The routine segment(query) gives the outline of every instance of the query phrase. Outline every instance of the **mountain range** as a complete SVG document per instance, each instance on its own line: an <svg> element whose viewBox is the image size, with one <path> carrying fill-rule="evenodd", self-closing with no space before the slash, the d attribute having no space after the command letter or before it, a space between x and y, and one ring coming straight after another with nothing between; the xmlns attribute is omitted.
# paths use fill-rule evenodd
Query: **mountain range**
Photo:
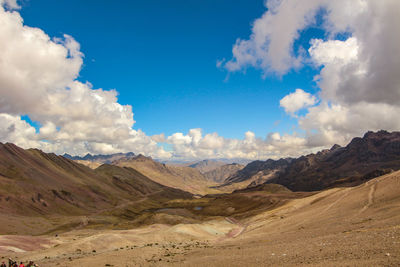
<svg viewBox="0 0 400 267"><path fill-rule="evenodd" d="M294 159L290 158L276 160L256 161L249 163L246 167L227 178L221 187L230 186L237 183L246 183L251 187L266 183L271 183L280 184L294 191L311 191L320 190L335 186L346 186L359 184L367 180L384 174L392 171L400 169L400 132L395 132L379 131L377 132L368 132L362 137L353 138L351 142L346 146L342 147L335 145L330 149L323 150L315 154L311 154Z"/></svg>
<svg viewBox="0 0 400 267"><path fill-rule="evenodd" d="M135 259L135 264L145 266L153 263L180 264L184 261L201 266L206 258L208 265L221 265L233 259L242 265L257 265L262 258L262 264L286 265L288 259L300 265L305 262L321 264L321 257L332 260L334 266L343 265L343 257L347 258L346 264L351 265L361 259L368 259L368 266L398 265L397 248L399 217L399 191L400 171L392 172L400 169L400 132L367 132L363 137L354 138L346 147L335 145L329 149L296 158L285 158L277 160L254 161L245 166L237 164L222 164L204 161L192 166L171 166L141 155L120 156L108 163L98 163L95 156L74 160L35 149L23 149L13 144L0 144L0 251L5 258L17 258L25 261L33 259L43 266L86 266L91 265L120 266ZM78 162L82 161L100 164L94 170ZM105 156L96 158L104 160Z"/></svg>
<svg viewBox="0 0 400 267"><path fill-rule="evenodd" d="M97 155L93 156L89 154L84 157L74 157L68 156L76 161L95 169L103 163L107 163L124 167L132 167L157 182L166 186L177 188L196 194L201 194L227 192L248 187L254 187L266 183L273 183L280 184L294 191L313 191L336 186L356 185L366 180L399 168L400 157L399 140L399 132L378 131L366 133L363 137L355 137L345 148L337 145L314 154L305 155L298 158L284 158L276 160L269 159L264 161L258 160L249 163L245 166L236 163L228 164L221 160L203 160L198 162L172 165L158 162L149 157L132 153L121 153L109 155Z"/></svg>
<svg viewBox="0 0 400 267"><path fill-rule="evenodd" d="M98 155L92 155L89 153L82 157L80 156L72 156L66 153L62 155L64 157L73 160L85 161L89 161L103 163L110 163L121 158L128 158L133 157L136 155L132 152L127 152L129 153L117 153L105 155L100 154Z"/></svg>

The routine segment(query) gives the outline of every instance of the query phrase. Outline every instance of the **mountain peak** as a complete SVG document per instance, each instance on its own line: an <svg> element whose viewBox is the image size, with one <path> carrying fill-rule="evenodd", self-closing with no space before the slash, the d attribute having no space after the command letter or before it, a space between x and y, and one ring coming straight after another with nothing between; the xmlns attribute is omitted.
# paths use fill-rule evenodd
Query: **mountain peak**
<svg viewBox="0 0 400 267"><path fill-rule="evenodd" d="M136 155L132 152L127 152L129 153L117 153L105 155L99 154L97 155L93 155L89 153L82 157L80 156L72 156L66 153L62 156L64 157L73 160L88 161L92 162L105 163L110 163L116 160L123 158L131 158L135 156Z"/></svg>
<svg viewBox="0 0 400 267"><path fill-rule="evenodd" d="M339 148L341 148L341 146L337 144L334 144L330 149L330 151L333 151Z"/></svg>
<svg viewBox="0 0 400 267"><path fill-rule="evenodd" d="M152 161L154 160L150 157L145 156L141 154L137 155L138 156L131 158L138 161Z"/></svg>
<svg viewBox="0 0 400 267"><path fill-rule="evenodd" d="M226 164L226 163L220 161L214 160L206 159L195 163L188 166L189 167L197 169L202 173L208 172L213 170L217 168Z"/></svg>

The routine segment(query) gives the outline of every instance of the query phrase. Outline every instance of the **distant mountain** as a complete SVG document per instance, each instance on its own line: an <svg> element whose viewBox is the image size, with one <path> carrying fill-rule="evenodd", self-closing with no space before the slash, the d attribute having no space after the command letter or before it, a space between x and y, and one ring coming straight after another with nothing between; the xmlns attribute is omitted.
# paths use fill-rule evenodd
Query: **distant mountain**
<svg viewBox="0 0 400 267"><path fill-rule="evenodd" d="M106 163L99 162L95 161L83 160L73 160L78 163L86 166L92 169L95 169L99 167L104 164L108 164Z"/></svg>
<svg viewBox="0 0 400 267"><path fill-rule="evenodd" d="M223 183L226 179L239 171L245 167L244 165L236 164L237 163L233 163L231 164L226 164L204 173L203 174L206 178L217 183Z"/></svg>
<svg viewBox="0 0 400 267"><path fill-rule="evenodd" d="M100 155L93 155L89 154L89 153L82 157L78 156L72 156L66 153L62 156L69 159L82 161L82 163L89 162L108 163L108 164L112 162L121 158L130 158L135 156L136 155L132 152L127 152L129 153L118 153L106 155L98 154Z"/></svg>
<svg viewBox="0 0 400 267"><path fill-rule="evenodd" d="M194 168L198 170L202 173L204 174L205 173L213 170L221 166L225 165L225 163L221 161L213 160L203 160L196 163L192 164L191 163L188 167Z"/></svg>
<svg viewBox="0 0 400 267"><path fill-rule="evenodd" d="M212 161L221 162L225 164L230 164L235 163L243 165L245 165L253 161L249 159L237 158L218 158L216 159L206 159L206 161ZM177 159L169 160L165 160L155 159L155 160L165 164L176 166L186 166L186 167L194 164L199 163L199 161L187 160L175 160Z"/></svg>
<svg viewBox="0 0 400 267"><path fill-rule="evenodd" d="M138 156L130 158L122 158L113 162L112 164L122 167L129 167L137 170L156 182L170 187L177 188L196 194L203 194L220 192L220 191L208 188L211 186L216 185L214 182L210 181L205 177L195 168L180 166L173 166L157 162L150 157L147 157L139 154Z"/></svg>
<svg viewBox="0 0 400 267"><path fill-rule="evenodd" d="M231 159L226 158L222 158L217 160L223 162L226 164L232 164L234 163L242 165L246 165L251 162L255 160L246 159L242 158L229 158Z"/></svg>
<svg viewBox="0 0 400 267"><path fill-rule="evenodd" d="M283 185L294 191L309 191L320 190L329 187L341 185L355 185L367 180L391 171L400 169L400 132L394 132L380 131L378 132L368 132L362 138L358 137L353 139L346 147L341 147L335 144L331 149L327 149L317 153L299 157L296 159L287 159L260 161L256 161L249 164L243 169L229 177L225 181L224 186L228 186L233 184L246 182L253 186L263 183L274 183Z"/></svg>
<svg viewBox="0 0 400 267"><path fill-rule="evenodd" d="M289 165L292 160L290 157L286 159L282 159L276 160L269 159L265 161L254 161L250 163L240 170L233 174L225 180L225 184L237 183L246 181L255 184L261 184L265 182L272 176L277 172L285 169Z"/></svg>

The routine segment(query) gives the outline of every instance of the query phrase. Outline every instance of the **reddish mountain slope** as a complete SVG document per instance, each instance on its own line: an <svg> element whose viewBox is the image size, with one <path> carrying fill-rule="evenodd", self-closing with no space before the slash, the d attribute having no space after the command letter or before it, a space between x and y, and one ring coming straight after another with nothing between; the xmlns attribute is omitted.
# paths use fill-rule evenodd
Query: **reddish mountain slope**
<svg viewBox="0 0 400 267"><path fill-rule="evenodd" d="M189 198L191 194L164 186L156 183L134 170L121 168L107 165L102 166L95 171L85 166L63 157L50 153L48 154L36 149L25 150L12 144L0 144L0 213L4 214L27 215L43 215L54 214L73 215L88 214L110 208L130 200L135 200L158 193L170 198Z"/></svg>

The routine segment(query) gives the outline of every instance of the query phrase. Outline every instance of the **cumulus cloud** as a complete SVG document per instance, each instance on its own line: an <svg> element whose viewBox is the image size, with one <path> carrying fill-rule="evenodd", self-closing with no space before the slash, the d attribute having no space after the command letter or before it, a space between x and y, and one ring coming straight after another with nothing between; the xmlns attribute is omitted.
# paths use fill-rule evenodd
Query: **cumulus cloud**
<svg viewBox="0 0 400 267"><path fill-rule="evenodd" d="M306 92L301 89L296 89L295 92L289 94L280 100L280 106L284 108L285 112L289 114L294 115L294 113L302 109L311 106L315 105L317 100L316 97Z"/></svg>
<svg viewBox="0 0 400 267"><path fill-rule="evenodd" d="M296 51L293 50L293 43L299 36L299 31L315 21L315 14L318 10L317 0L301 1L266 1L266 8L269 10L263 14L261 18L254 20L252 28L252 33L249 39L237 39L232 51L234 57L223 65L228 71L236 71L250 67L260 68L264 73L268 73L272 72L281 75L285 73L293 67L299 67L301 64L301 56L296 56Z"/></svg>
<svg viewBox="0 0 400 267"><path fill-rule="evenodd" d="M9 142L16 143L24 147L37 147L41 144L36 141L36 131L34 127L33 127L25 121L21 120L20 116L16 116L5 114L0 113L0 134L1 138Z"/></svg>
<svg viewBox="0 0 400 267"><path fill-rule="evenodd" d="M0 70L0 118L4 127L0 133L0 142L13 142L24 147L38 147L48 151L60 153L66 152L74 154L93 153L111 153L123 151L132 151L159 157L170 157L169 152L164 151L152 138L132 128L135 123L131 106L118 104L118 93L114 90L94 89L89 82L84 83L77 80L83 61L83 55L80 51L80 44L69 35L65 35L61 38L51 38L40 29L27 26L23 24L23 20L18 12L8 10L4 8L19 8L14 0L0 1ZM38 132L19 117L26 114L41 125Z"/></svg>
<svg viewBox="0 0 400 267"><path fill-rule="evenodd" d="M324 41L320 39L311 39L311 46L309 50L311 57L317 65L323 65L335 63L336 64L347 64L352 61L357 59L358 53L358 49L357 38L351 37L344 41L338 40L332 40Z"/></svg>
<svg viewBox="0 0 400 267"><path fill-rule="evenodd" d="M336 143L344 144L355 136L362 135L365 131L382 129L391 130L400 130L398 117L400 105L400 44L400 1L392 0L379 1L371 0L338 1L320 0L303 1L299 0L271 0L266 2L267 11L254 22L249 39L238 39L233 47L232 58L223 65L229 71L236 71L251 67L261 69L263 73L284 74L301 64L312 64L321 71L314 79L320 90L318 94L319 104L314 106L316 100L300 91L289 95L281 100L281 105L290 115L302 108L309 106L305 115L298 118L300 127L306 132L307 147L327 146ZM323 9L323 23L321 27L326 31L325 39L311 39L308 53L297 56L294 50L294 44L303 30L315 23L316 13ZM350 36L344 39L338 36Z"/></svg>
<svg viewBox="0 0 400 267"><path fill-rule="evenodd" d="M20 7L17 2L17 0L0 0L0 6L4 6L8 9L19 9Z"/></svg>
<svg viewBox="0 0 400 267"><path fill-rule="evenodd" d="M165 140L165 134L164 133L160 134L151 136L152 140L153 140L158 143L162 143L165 142L166 138Z"/></svg>
<svg viewBox="0 0 400 267"><path fill-rule="evenodd" d="M179 159L219 158L237 158L256 159L279 158L283 156L298 156L300 151L312 152L312 148L308 147L305 139L299 136L286 134L282 136L278 133L271 133L264 139L256 137L254 133L250 131L246 132L243 139L231 139L220 136L216 133L203 134L201 129L191 129L187 134L181 133L176 133L168 136L166 142L172 145L174 158Z"/></svg>

